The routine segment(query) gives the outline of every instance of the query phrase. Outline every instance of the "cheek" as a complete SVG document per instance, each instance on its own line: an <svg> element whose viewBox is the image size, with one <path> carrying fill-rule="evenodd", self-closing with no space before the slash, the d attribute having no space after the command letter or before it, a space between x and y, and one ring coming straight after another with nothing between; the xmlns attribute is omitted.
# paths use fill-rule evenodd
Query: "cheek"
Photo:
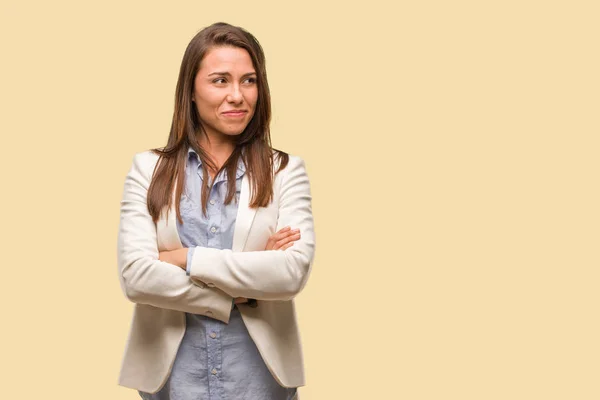
<svg viewBox="0 0 600 400"><path fill-rule="evenodd" d="M214 110L220 106L221 102L219 98L213 94L205 92L203 92L202 96L196 96L196 106L199 111L204 114L209 113L214 113Z"/></svg>
<svg viewBox="0 0 600 400"><path fill-rule="evenodd" d="M249 92L247 98L248 103L252 104L253 109L256 105L258 98L258 90L253 90Z"/></svg>

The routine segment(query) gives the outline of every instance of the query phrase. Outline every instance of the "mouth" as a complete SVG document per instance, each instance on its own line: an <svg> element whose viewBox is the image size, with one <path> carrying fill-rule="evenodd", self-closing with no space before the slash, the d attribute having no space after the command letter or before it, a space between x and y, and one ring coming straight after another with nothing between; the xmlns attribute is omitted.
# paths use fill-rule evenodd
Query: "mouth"
<svg viewBox="0 0 600 400"><path fill-rule="evenodd" d="M227 117L236 118L242 117L246 115L248 111L244 110L234 110L236 111L231 111L223 112L222 114Z"/></svg>

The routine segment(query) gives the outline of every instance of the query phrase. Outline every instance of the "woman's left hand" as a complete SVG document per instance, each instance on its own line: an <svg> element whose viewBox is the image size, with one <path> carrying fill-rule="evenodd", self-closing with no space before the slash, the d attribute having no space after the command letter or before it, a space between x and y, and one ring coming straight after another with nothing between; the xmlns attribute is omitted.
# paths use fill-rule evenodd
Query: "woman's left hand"
<svg viewBox="0 0 600 400"><path fill-rule="evenodd" d="M187 258L188 248L183 248L169 251L159 251L159 260L175 265L185 270L187 265Z"/></svg>

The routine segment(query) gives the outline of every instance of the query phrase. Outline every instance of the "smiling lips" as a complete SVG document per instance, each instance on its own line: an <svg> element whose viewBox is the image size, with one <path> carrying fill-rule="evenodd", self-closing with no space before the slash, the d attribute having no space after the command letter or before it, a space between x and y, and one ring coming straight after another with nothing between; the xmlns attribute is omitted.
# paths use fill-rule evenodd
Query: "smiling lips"
<svg viewBox="0 0 600 400"><path fill-rule="evenodd" d="M245 116L247 111L243 110L235 110L237 111L233 111L223 112L223 113L226 117L237 118Z"/></svg>

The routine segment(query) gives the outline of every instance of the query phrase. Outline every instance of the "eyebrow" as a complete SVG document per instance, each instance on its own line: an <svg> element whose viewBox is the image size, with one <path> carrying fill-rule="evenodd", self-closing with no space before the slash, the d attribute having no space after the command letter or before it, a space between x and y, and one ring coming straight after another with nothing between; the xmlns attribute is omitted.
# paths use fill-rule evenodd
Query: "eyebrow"
<svg viewBox="0 0 600 400"><path fill-rule="evenodd" d="M207 76L216 75L230 76L232 75L228 72L214 72L210 74ZM244 77L252 75L256 75L256 72L250 72L243 75L241 76Z"/></svg>

